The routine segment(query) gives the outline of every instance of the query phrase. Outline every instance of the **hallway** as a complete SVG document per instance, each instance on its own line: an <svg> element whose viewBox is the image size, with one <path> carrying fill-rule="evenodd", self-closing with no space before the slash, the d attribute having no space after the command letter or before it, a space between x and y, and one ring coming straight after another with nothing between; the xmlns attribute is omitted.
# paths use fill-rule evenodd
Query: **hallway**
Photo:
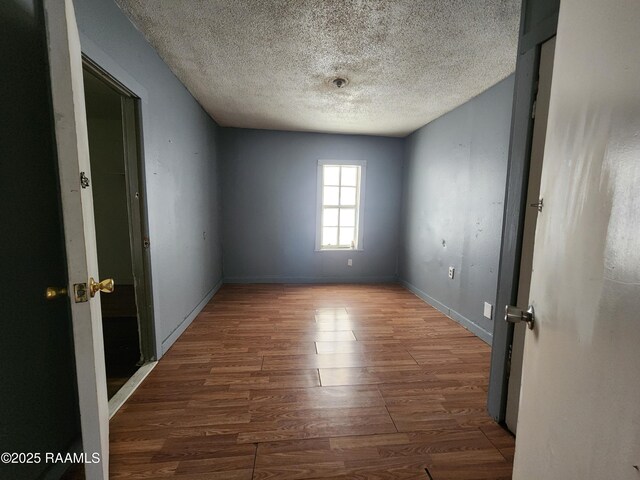
<svg viewBox="0 0 640 480"><path fill-rule="evenodd" d="M490 347L399 285L225 285L111 421L111 478L249 479L376 478L429 479L425 467L434 480L511 478L514 439L488 417L485 410Z"/></svg>

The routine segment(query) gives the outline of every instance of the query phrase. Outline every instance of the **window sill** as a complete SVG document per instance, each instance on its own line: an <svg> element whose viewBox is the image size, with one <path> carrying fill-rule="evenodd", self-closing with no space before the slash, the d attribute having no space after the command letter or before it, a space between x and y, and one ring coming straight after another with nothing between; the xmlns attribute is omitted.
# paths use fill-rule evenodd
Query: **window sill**
<svg viewBox="0 0 640 480"><path fill-rule="evenodd" d="M313 251L318 252L362 252L365 250L362 248L323 248L319 249L317 248Z"/></svg>

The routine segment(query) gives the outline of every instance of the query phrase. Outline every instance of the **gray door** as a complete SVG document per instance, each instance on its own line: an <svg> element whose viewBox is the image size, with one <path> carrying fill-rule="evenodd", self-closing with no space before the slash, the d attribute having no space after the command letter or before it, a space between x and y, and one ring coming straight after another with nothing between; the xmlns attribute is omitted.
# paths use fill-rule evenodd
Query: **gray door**
<svg viewBox="0 0 640 480"><path fill-rule="evenodd" d="M52 301L45 301L45 288L66 286L67 280L58 192L58 182L48 86L47 60L41 3L35 0L3 0L0 4L0 29L3 33L3 40L0 44L2 99L0 130L0 195L2 202L0 221L2 226L0 256L0 319L2 331L0 340L0 452L64 452L79 436L79 423L71 326L68 298L64 296ZM15 480L36 478L52 466L41 462L26 465L0 464L0 477Z"/></svg>
<svg viewBox="0 0 640 480"><path fill-rule="evenodd" d="M532 265L534 246L534 240L537 218L544 205L536 206L540 200L540 180L543 163L544 146L546 137L547 121L555 45L555 37L543 43L541 48L538 87L538 93L536 98L535 119L532 142L524 228L523 234L518 287L517 305L526 310L529 303L529 294L532 271ZM522 323L514 326L510 371L508 383L508 391L505 421L509 430L515 434L517 429L517 421L521 382L522 359L526 326Z"/></svg>

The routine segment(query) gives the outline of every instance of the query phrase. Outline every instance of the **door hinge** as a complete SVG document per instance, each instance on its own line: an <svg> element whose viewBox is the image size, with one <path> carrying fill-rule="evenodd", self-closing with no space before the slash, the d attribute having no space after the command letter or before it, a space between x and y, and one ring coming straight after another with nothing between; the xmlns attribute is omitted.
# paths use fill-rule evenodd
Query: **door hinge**
<svg viewBox="0 0 640 480"><path fill-rule="evenodd" d="M530 204L531 207L536 207L538 211L538 212L542 212L544 206L543 199L544 198L540 198L538 202Z"/></svg>
<svg viewBox="0 0 640 480"><path fill-rule="evenodd" d="M82 172L80 172L80 180L81 188L83 188L84 189L89 187L90 186L90 182L84 171Z"/></svg>
<svg viewBox="0 0 640 480"><path fill-rule="evenodd" d="M87 284L85 283L76 283L78 284L74 284L74 299L75 303L79 303L86 302L88 301L87 290Z"/></svg>

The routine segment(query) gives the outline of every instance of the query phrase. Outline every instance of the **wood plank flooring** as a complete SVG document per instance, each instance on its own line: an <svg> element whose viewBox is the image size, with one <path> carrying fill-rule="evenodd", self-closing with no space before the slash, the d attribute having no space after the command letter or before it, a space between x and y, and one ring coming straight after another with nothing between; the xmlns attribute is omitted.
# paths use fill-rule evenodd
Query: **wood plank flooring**
<svg viewBox="0 0 640 480"><path fill-rule="evenodd" d="M358 286L225 285L111 421L111 479L324 479L451 479L506 479L511 477L514 438L490 419L485 410L490 348L482 341L398 285Z"/></svg>

